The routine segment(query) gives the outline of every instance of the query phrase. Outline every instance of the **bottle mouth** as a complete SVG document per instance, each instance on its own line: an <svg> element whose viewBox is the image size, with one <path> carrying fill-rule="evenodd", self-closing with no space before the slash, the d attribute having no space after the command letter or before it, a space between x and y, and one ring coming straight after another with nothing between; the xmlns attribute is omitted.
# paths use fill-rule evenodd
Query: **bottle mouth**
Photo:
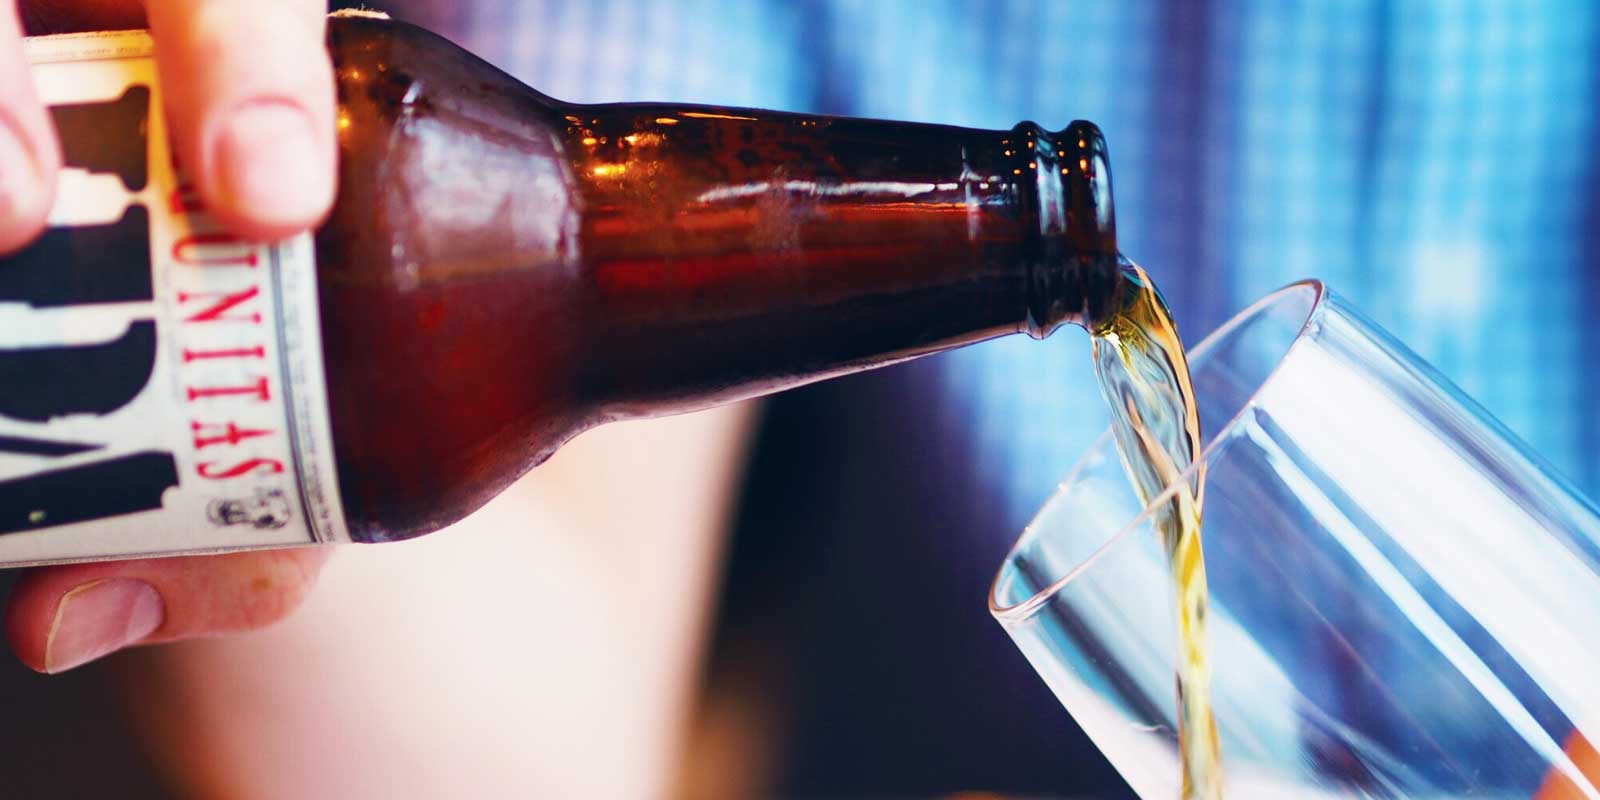
<svg viewBox="0 0 1600 800"><path fill-rule="evenodd" d="M1048 135L1052 145L1039 155L1037 171L1041 193L1041 233L1048 237L1059 234L1073 250L1113 255L1118 252L1110 166L1107 146L1102 132L1093 122L1077 119L1061 131ZM1047 200L1051 204L1047 214L1045 206Z"/></svg>
<svg viewBox="0 0 1600 800"><path fill-rule="evenodd" d="M1083 326L1115 309L1123 262L1118 250L1108 150L1103 134L1094 123L1078 119L1059 131L1050 132L1031 122L1022 122L1011 131L1019 164L1013 169L1033 182L1032 191L1023 192L1027 209L1034 221L1029 257L1032 271L1029 302L1029 332L1041 339L1066 322Z"/></svg>

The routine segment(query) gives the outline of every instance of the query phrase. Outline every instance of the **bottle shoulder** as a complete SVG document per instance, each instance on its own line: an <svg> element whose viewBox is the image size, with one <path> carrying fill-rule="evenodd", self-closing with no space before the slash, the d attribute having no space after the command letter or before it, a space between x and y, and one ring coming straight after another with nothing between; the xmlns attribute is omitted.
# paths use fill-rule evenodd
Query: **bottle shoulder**
<svg viewBox="0 0 1600 800"><path fill-rule="evenodd" d="M340 485L354 536L368 540L402 539L442 527L468 514L576 432L583 417L570 391L581 288L577 279L577 202L551 101L444 39L415 27L388 20L344 17L330 20L329 40L338 87L339 195L329 218L317 234L319 299Z"/></svg>
<svg viewBox="0 0 1600 800"><path fill-rule="evenodd" d="M489 275L500 270L570 265L574 255L577 207L575 184L561 143L562 121L555 103L441 37L406 23L363 17L330 19L329 43L335 64L338 97L339 197L325 229L348 254L342 260L350 278L409 282Z"/></svg>

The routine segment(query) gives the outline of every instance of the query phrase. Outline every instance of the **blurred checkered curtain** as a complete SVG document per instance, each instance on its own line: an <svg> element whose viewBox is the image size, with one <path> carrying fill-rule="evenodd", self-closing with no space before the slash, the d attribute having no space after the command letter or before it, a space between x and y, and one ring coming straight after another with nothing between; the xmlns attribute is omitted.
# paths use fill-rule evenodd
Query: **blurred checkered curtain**
<svg viewBox="0 0 1600 800"><path fill-rule="evenodd" d="M1585 218L1594 205L1596 6L1585 2L1501 3L1382 3L1348 0L1314 4L1250 3L1216 19L1219 52L1233 53L1229 83L1237 100L1232 133L1211 143L1235 153L1234 187L1218 186L1220 257L1214 266L1234 276L1230 300L1237 306L1289 279L1320 276L1438 367L1592 494L1600 490L1595 454L1600 441L1592 424L1595 384L1588 376L1600 362L1584 292L1596 269Z"/></svg>
<svg viewBox="0 0 1600 800"><path fill-rule="evenodd" d="M742 0L660 0L653 2L618 0L414 0L388 3L403 15L415 7L450 7L450 13L438 13L435 27L544 93L572 102L671 101L795 109L807 98L813 71L800 40L807 4Z"/></svg>
<svg viewBox="0 0 1600 800"><path fill-rule="evenodd" d="M834 3L829 56L854 68L856 92L835 92L832 111L1000 127L1027 116L1054 127L1077 116L1099 121L1110 140L1123 248L1161 282L1191 342L1257 297L1291 280L1320 276L1421 353L1590 492L1600 491L1592 370L1600 361L1587 303L1597 279L1587 222L1594 218L1596 7L1584 2L1388 4L1365 0L1312 3L1033 3ZM971 479L1000 484L1014 528L1024 520L1100 426L1081 335L1069 330L1042 346L1018 338L944 356L952 422L975 427L979 445Z"/></svg>
<svg viewBox="0 0 1600 800"><path fill-rule="evenodd" d="M1600 491L1593 372L1600 355L1587 305L1597 279L1587 222L1594 217L1596 7L1587 3L1387 4L1367 0L1316 3L960 4L962 28L986 36L984 47L922 67L936 77L895 81L895 64L918 63L917 36L894 35L896 11L875 3L862 20L881 44L858 58L883 70L863 83L898 87L863 95L854 112L1003 125L1006 117L1030 116L1052 125L1079 115L1100 122L1111 144L1122 246L1158 278L1191 342L1260 295L1294 279L1320 276L1420 352L1590 492ZM1013 520L1022 522L1096 429L1081 337L1068 334L1042 347L1018 339L947 356L948 382L982 443L975 479L1004 482Z"/></svg>

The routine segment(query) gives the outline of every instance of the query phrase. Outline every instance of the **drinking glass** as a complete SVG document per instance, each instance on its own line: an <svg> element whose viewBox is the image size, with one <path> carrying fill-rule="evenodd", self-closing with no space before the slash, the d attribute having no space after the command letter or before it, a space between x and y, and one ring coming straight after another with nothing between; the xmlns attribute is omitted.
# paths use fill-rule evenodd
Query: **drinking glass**
<svg viewBox="0 0 1600 800"><path fill-rule="evenodd" d="M1411 352L1316 281L1291 285L1253 304L1194 349L1189 357L1206 443L1193 469L1204 467L1203 544L1209 587L1210 694L1221 744L1225 797L1234 798L1319 796L1600 798L1600 758L1589 743L1600 742L1600 520L1594 507L1492 417ZM1067 709L1142 798L1176 798L1181 792L1176 719L1177 632L1172 577L1150 512L1169 496L1140 504L1108 432L1082 459L1031 523L998 573L990 597L991 611Z"/></svg>

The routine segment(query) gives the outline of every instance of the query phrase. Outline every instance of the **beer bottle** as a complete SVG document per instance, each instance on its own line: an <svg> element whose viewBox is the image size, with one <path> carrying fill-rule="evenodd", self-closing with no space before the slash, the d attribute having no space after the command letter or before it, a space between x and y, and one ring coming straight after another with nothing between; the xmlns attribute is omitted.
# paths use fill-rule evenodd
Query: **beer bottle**
<svg viewBox="0 0 1600 800"><path fill-rule="evenodd" d="M1016 332L1042 337L1064 323L1084 324L1115 301L1116 246L1106 150L1098 129L1082 121L1053 133L1028 122L1001 131L676 104L571 105L544 96L436 35L389 18L347 14L328 21L338 91L339 193L329 220L309 237L266 245L236 240L206 215L166 146L148 40L142 33L38 38L27 45L65 146L67 169L49 232L0 271L0 371L0 564L412 537L459 521L579 432L607 421L695 410Z"/></svg>

